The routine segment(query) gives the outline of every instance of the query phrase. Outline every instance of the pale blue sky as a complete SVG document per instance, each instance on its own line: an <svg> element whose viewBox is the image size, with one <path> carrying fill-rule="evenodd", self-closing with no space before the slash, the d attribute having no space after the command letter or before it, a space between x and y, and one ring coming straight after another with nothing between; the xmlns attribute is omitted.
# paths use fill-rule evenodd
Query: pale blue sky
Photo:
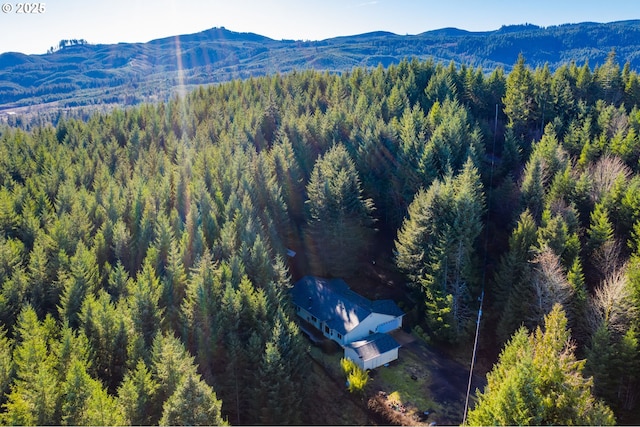
<svg viewBox="0 0 640 427"><path fill-rule="evenodd" d="M634 0L417 0L160 0L44 0L45 12L41 14L15 14L18 1L0 0L0 5L11 5L12 13L0 13L0 52L15 51L26 53L43 53L62 39L82 38L92 43L143 42L166 36L191 33L222 26L234 31L258 33L275 39L317 40L342 35L350 35L379 30L389 31L399 34L414 34L445 27L454 27L474 31L496 30L502 25L529 23L544 26L588 21L605 22L640 18L640 1Z"/></svg>

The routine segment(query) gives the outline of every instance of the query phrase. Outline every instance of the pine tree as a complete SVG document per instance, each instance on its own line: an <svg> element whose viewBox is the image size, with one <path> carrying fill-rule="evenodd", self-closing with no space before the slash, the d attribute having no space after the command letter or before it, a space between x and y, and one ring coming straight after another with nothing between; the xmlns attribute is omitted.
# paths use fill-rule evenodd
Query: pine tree
<svg viewBox="0 0 640 427"><path fill-rule="evenodd" d="M174 241L172 241L169 250L164 271L164 276L162 279L162 295L160 301L160 305L164 310L164 316L165 322L164 329L169 330L180 331L181 327L181 315L180 308L185 296L187 281L187 276L178 247Z"/></svg>
<svg viewBox="0 0 640 427"><path fill-rule="evenodd" d="M106 390L97 384L93 388L90 396L86 403L83 422L80 424L88 425L117 426L126 425L126 420L123 411L116 398L108 394Z"/></svg>
<svg viewBox="0 0 640 427"><path fill-rule="evenodd" d="M73 363L77 361L86 366L91 366L90 355L90 350L88 341L85 335L81 332L74 330L65 324L58 330L56 325L49 323L53 326L56 336L56 340L52 343L51 348L55 361L54 367L59 384L64 382ZM48 323L45 320L45 325Z"/></svg>
<svg viewBox="0 0 640 427"><path fill-rule="evenodd" d="M152 370L153 377L158 384L158 388L155 393L156 407L159 413L165 401L177 390L180 384L187 375L196 374L196 367L194 364L194 358L188 353L179 339L172 335L159 334L154 341L152 352Z"/></svg>
<svg viewBox="0 0 640 427"><path fill-rule="evenodd" d="M128 372L119 388L117 393L119 405L123 408L126 423L130 425L152 425L157 423L159 414L154 409L154 402L156 393L158 388L158 384L153 378L151 373L143 361L139 360L135 368Z"/></svg>
<svg viewBox="0 0 640 427"><path fill-rule="evenodd" d="M613 49L608 55L604 64L596 70L594 77L595 82L599 87L601 95L605 102L618 106L623 97L624 85L621 76L620 67L616 60L616 53Z"/></svg>
<svg viewBox="0 0 640 427"><path fill-rule="evenodd" d="M573 264L567 273L567 280L572 289L573 297L570 301L567 308L567 316L569 320L569 326L572 332L572 336L580 346L585 343L589 334L588 317L588 295L585 283L585 278L583 273L581 257L576 256Z"/></svg>
<svg viewBox="0 0 640 427"><path fill-rule="evenodd" d="M161 327L163 310L159 306L159 302L162 290L157 276L149 258L146 258L141 271L135 280L129 282L127 301L130 316L133 322L134 329L142 338L145 349L150 349L154 339Z"/></svg>
<svg viewBox="0 0 640 427"><path fill-rule="evenodd" d="M85 362L75 359L68 371L66 379L61 385L62 405L62 425L122 425L125 421L123 415L114 398L108 395L100 382L90 377L85 368Z"/></svg>
<svg viewBox="0 0 640 427"><path fill-rule="evenodd" d="M128 335L122 314L118 312L116 305L112 303L109 295L104 291L100 291L97 297L91 296L86 299L83 305L80 316L81 328L89 343L92 363L89 372L103 381L111 392L115 392L117 385L123 380L127 358Z"/></svg>
<svg viewBox="0 0 640 427"><path fill-rule="evenodd" d="M458 340L464 333L471 320L471 296L479 277L474 256L476 240L482 229L481 215L484 209L484 196L477 171L469 159L460 174L456 178L446 177L443 182L435 181L427 192L421 191L417 194L409 208L409 215L405 220L396 240L396 265L407 277L411 286L418 291L426 304L425 319L432 331L438 338L453 341Z"/></svg>
<svg viewBox="0 0 640 427"><path fill-rule="evenodd" d="M216 395L212 388L205 383L194 374L188 374L168 400L164 403L160 425L166 426L177 425L227 425L226 421L222 418L221 411L221 401L217 399Z"/></svg>
<svg viewBox="0 0 640 427"><path fill-rule="evenodd" d="M594 398L591 393L591 380L583 378L584 361L578 361L574 354L574 348L569 339L569 332L566 327L567 320L560 306L556 305L552 311L545 317L544 328L539 327L529 335L524 327L518 330L500 354L499 360L487 376L487 383L483 392L477 391L478 399L475 408L468 413L468 425L612 425L615 421L612 411L605 405Z"/></svg>
<svg viewBox="0 0 640 427"><path fill-rule="evenodd" d="M495 276L496 290L496 307L501 310L497 331L499 339L503 342L522 324L525 311L525 304L533 298L529 286L533 270L530 263L533 259L534 255L533 249L537 239L537 228L533 217L527 209L520 216L519 220L509 239L509 250L501 259Z"/></svg>
<svg viewBox="0 0 640 427"><path fill-rule="evenodd" d="M363 198L360 181L354 164L344 146L336 145L316 162L307 189L308 198L307 205L307 238L309 242L308 254L317 269L333 276L348 276L354 273L358 262L367 248L373 233L372 224L373 200Z"/></svg>
<svg viewBox="0 0 640 427"><path fill-rule="evenodd" d="M537 118L537 106L535 100L533 75L530 70L525 64L525 60L522 54L520 54L511 72L508 74L506 82L506 92L503 100L505 113L509 119L509 127L513 129L514 133L517 137L528 137L529 133Z"/></svg>
<svg viewBox="0 0 640 427"><path fill-rule="evenodd" d="M219 343L218 339L221 332L219 325L220 314L218 309L222 296L224 281L228 279L228 271L216 266L213 262L209 252L205 250L205 254L200 259L192 271L186 287L186 294L182 304L182 311L185 329L183 336L189 350L196 356L196 360L205 378L210 378L212 363Z"/></svg>
<svg viewBox="0 0 640 427"><path fill-rule="evenodd" d="M455 174L462 170L469 158L476 164L480 164L481 158L479 157L485 150L482 142L482 138L479 128L473 124L467 109L456 100L448 99L440 104L434 105L428 115L430 131L430 136L424 150L419 169L421 177L427 177L435 173L436 177L444 176L451 171ZM431 181L423 180L421 185L426 185Z"/></svg>
<svg viewBox="0 0 640 427"><path fill-rule="evenodd" d="M59 297L59 290L54 284L54 279L49 259L51 248L51 239L43 233L38 233L31 251L29 255L29 263L27 271L30 285L29 290L29 299L32 305L40 317L51 311L55 306Z"/></svg>
<svg viewBox="0 0 640 427"><path fill-rule="evenodd" d="M590 251L593 252L599 249L606 242L612 240L614 236L613 226L610 221L605 206L601 203L597 203L594 208L591 214L591 224L588 230L588 240L587 245Z"/></svg>
<svg viewBox="0 0 640 427"><path fill-rule="evenodd" d="M5 403L7 395L9 391L9 387L13 379L14 373L14 363L12 357L12 341L7 336L4 328L0 328L0 400L0 404Z"/></svg>
<svg viewBox="0 0 640 427"><path fill-rule="evenodd" d="M269 163L276 181L281 185L282 191L290 217L296 224L304 219L304 192L303 173L299 164L293 147L288 137L284 133L273 146L269 153Z"/></svg>
<svg viewBox="0 0 640 427"><path fill-rule="evenodd" d="M11 272L10 277L5 280L0 291L0 319L5 326L9 328L13 326L21 311L24 307L26 300L27 290L29 285L28 280L28 275L21 266L17 265L15 269Z"/></svg>
<svg viewBox="0 0 640 427"><path fill-rule="evenodd" d="M55 359L50 350L52 339L45 327L38 319L34 309L27 305L21 312L16 327L17 344L13 355L16 371L16 376L11 388L7 403L4 405L6 410L2 415L3 423L14 425L50 425L60 423L56 418L56 407L59 396L59 384L55 370Z"/></svg>
<svg viewBox="0 0 640 427"><path fill-rule="evenodd" d="M115 265L111 266L108 276L106 291L111 295L114 300L118 300L122 296L126 295L127 287L131 285L128 283L132 280L124 266L120 261L116 261Z"/></svg>
<svg viewBox="0 0 640 427"><path fill-rule="evenodd" d="M266 424L300 424L301 415L300 408L304 395L297 385L303 380L305 369L304 355L297 328L280 313L275 320L271 336L266 344L258 372L257 379L257 384L259 388L257 399L259 403L259 422Z"/></svg>
<svg viewBox="0 0 640 427"><path fill-rule="evenodd" d="M75 255L71 258L70 273L64 280L64 289L59 310L61 317L67 321L72 328L77 328L79 325L79 313L86 295L96 292L99 285L99 273L95 254L87 248L81 241L78 245Z"/></svg>

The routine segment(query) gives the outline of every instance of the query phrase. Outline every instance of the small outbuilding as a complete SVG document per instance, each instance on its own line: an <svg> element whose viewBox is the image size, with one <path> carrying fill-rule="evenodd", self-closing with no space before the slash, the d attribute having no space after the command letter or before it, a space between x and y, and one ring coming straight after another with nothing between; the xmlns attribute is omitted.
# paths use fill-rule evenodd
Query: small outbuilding
<svg viewBox="0 0 640 427"><path fill-rule="evenodd" d="M388 334L384 333L373 333L365 339L353 342L344 346L344 355L355 362L361 369L366 370L373 369L391 362L398 358L398 350L400 346L394 338Z"/></svg>

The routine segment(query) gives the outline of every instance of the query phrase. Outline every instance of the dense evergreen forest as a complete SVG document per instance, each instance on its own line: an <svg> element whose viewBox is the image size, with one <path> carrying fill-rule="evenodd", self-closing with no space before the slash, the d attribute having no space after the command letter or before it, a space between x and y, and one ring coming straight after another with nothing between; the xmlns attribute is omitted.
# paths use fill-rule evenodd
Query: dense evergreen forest
<svg viewBox="0 0 640 427"><path fill-rule="evenodd" d="M0 421L4 424L310 424L315 395L305 386L309 360L289 302L290 272L286 248L295 248L307 261L304 273L353 278L380 248L407 281L399 285L411 296L405 323L429 335L434 345L470 346L483 294L482 340L502 350L468 418L471 424L573 424L638 422L640 363L640 77L628 65L620 67L613 52L601 67L569 63L551 72L547 66L531 69L521 56L509 74L427 61L405 61L387 68L359 69L339 75L309 71L240 80L200 89L169 102L92 115L86 121L65 117L27 131L6 126L0 130Z"/></svg>

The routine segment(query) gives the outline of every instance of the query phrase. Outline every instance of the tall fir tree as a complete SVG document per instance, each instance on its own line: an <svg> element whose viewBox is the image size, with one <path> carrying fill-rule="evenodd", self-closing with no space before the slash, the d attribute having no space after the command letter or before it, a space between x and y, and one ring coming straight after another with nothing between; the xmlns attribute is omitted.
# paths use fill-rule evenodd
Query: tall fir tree
<svg viewBox="0 0 640 427"><path fill-rule="evenodd" d="M499 359L487 377L487 384L482 392L477 391L478 400L473 410L468 413L468 425L612 425L616 421L611 409L593 397L591 390L591 380L583 377L584 362L576 359L567 326L567 320L560 306L556 305L552 311L545 317L544 328L539 327L529 335L524 327L517 331L501 353Z"/></svg>
<svg viewBox="0 0 640 427"><path fill-rule="evenodd" d="M215 392L203 381L193 374L188 374L172 395L165 403L163 407L162 417L159 421L160 425L170 426L171 425L192 425L196 426L221 425L227 425L226 421L222 418L221 411L221 402L217 398Z"/></svg>
<svg viewBox="0 0 640 427"><path fill-rule="evenodd" d="M159 414L154 407L155 398L159 385L153 378L150 371L142 360L139 360L136 366L126 374L124 379L117 391L118 404L122 407L126 424L133 425L152 425L158 422Z"/></svg>
<svg viewBox="0 0 640 427"><path fill-rule="evenodd" d="M16 376L11 388L2 418L3 423L14 425L50 425L59 424L56 414L60 390L55 366L56 362L55 357L51 350L51 346L53 338L45 325L38 320L34 308L26 306L21 312L16 325L17 342L13 355L16 371Z"/></svg>
<svg viewBox="0 0 640 427"><path fill-rule="evenodd" d="M316 271L336 277L341 276L349 276L355 273L359 260L367 251L373 235L373 200L363 198L361 185L355 165L346 149L341 144L337 144L316 162L307 189L308 198L307 203L306 239L308 255Z"/></svg>
<svg viewBox="0 0 640 427"><path fill-rule="evenodd" d="M464 335L472 317L472 297L479 282L475 249L476 241L482 229L482 214L484 210L484 195L477 171L469 158L460 174L454 178L449 175L443 182L435 181L428 190L419 192L410 206L408 216L405 220L396 240L396 265L407 277L411 286L417 291L425 305L424 318L432 332L437 338L456 342Z"/></svg>
<svg viewBox="0 0 640 427"><path fill-rule="evenodd" d="M529 139L532 127L537 119L537 107L535 99L534 82L532 74L530 70L525 64L525 60L524 55L520 54L512 70L508 75L506 81L506 92L503 99L504 111L509 120L508 124L517 138Z"/></svg>

